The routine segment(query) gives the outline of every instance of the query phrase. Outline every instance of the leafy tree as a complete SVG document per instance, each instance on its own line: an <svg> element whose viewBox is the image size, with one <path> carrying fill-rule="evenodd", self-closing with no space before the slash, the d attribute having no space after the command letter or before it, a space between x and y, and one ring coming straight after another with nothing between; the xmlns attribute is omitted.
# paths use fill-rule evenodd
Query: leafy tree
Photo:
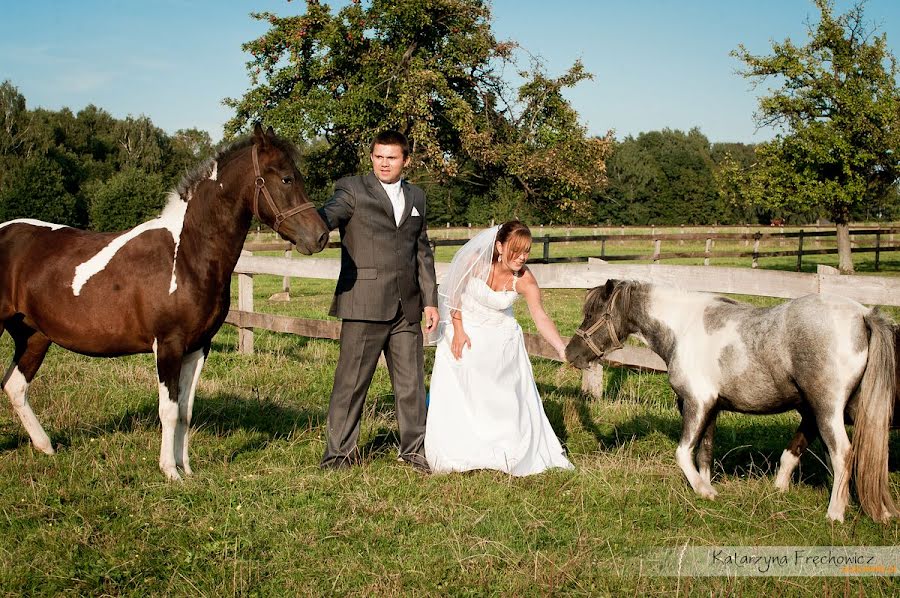
<svg viewBox="0 0 900 598"><path fill-rule="evenodd" d="M50 222L80 227L85 223L84 211L74 195L66 190L63 169L58 163L45 156L34 156L17 163L0 189L0 222L20 218L32 218Z"/></svg>
<svg viewBox="0 0 900 598"><path fill-rule="evenodd" d="M129 116L124 121L117 121L114 131L114 140L118 151L120 168L124 170L130 167L139 168L147 172L160 172L163 167L163 157L169 150L169 140L165 133L154 125L148 117L144 116L136 118Z"/></svg>
<svg viewBox="0 0 900 598"><path fill-rule="evenodd" d="M170 150L164 160L166 177L170 180L177 181L186 172L191 170L200 163L213 155L214 147L210 136L208 132L194 128L178 130L171 139L169 145Z"/></svg>
<svg viewBox="0 0 900 598"><path fill-rule="evenodd" d="M133 166L118 173L106 182L98 182L89 186L87 193L90 199L90 214L92 229L99 231L116 231L131 228L158 215L165 204L166 198L166 187L163 175L156 173L148 173Z"/></svg>
<svg viewBox="0 0 900 598"><path fill-rule="evenodd" d="M773 44L771 56L753 56L742 44L733 54L747 65L743 75L759 83L772 78L782 83L781 87L761 99L756 119L760 126L778 126L782 131L772 141L760 144L756 151L758 161L755 168L744 170L733 165L724 172L732 190L742 188L745 201L778 210L785 208L797 211L826 210L837 227L840 271L853 273L849 234L850 216L861 206L879 202L889 193L900 175L900 94L897 87L897 63L887 46L886 35L876 35L865 23L862 4L855 4L846 14L834 16L832 0L814 0L820 12L819 23L808 27L809 42L799 47L789 40Z"/></svg>
<svg viewBox="0 0 900 598"><path fill-rule="evenodd" d="M710 155L710 145L706 137L696 128L686 133L676 130L666 130L641 133L636 139L630 136L616 145L608 162L609 185L599 196L597 202L597 216L599 220L628 224L702 224L721 221L724 214L715 184L714 174L715 166Z"/></svg>
<svg viewBox="0 0 900 598"><path fill-rule="evenodd" d="M463 174L477 196L488 197L499 180L510 180L535 203L550 202L552 208L575 213L584 208L582 199L603 182L604 162L610 144L608 139L587 139L574 111L563 97L563 90L590 76L578 62L557 80L544 75L539 65L533 65L517 95L513 96L496 69L511 63L516 44L496 40L491 30L491 10L485 0L374 0L366 6L355 0L334 14L327 5L307 0L304 14L284 18L265 12L254 15L272 26L265 35L243 46L254 57L248 62L253 88L240 99L228 99L224 102L235 109L235 116L226 126L226 135L236 134L254 120L262 120L293 139L325 139L325 144L310 148L306 163L310 187L326 187L337 176L367 170L368 143L378 130L391 126L409 135L414 147L412 170L421 182L443 182Z"/></svg>

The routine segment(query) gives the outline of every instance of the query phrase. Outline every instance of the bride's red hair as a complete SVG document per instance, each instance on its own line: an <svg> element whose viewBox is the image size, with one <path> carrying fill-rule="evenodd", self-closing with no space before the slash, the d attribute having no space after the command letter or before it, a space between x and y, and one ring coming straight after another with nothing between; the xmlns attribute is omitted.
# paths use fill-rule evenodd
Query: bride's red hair
<svg viewBox="0 0 900 598"><path fill-rule="evenodd" d="M529 252L532 244L532 237L530 229L524 224L518 220L510 220L501 225L496 236L496 240L506 246L508 254L512 257L518 256L523 253ZM493 260L497 261L499 254L495 243L493 254Z"/></svg>

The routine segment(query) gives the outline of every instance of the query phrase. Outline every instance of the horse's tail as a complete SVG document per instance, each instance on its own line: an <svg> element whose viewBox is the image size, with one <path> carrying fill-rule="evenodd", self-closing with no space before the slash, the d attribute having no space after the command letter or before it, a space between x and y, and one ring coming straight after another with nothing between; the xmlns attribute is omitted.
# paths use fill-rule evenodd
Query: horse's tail
<svg viewBox="0 0 900 598"><path fill-rule="evenodd" d="M893 326L874 308L864 318L870 333L867 364L861 383L857 409L855 415L853 438L853 466L856 471L856 486L862 508L875 520L883 522L892 517L900 515L893 501L890 491L888 468L888 437L897 383L897 353L895 347L895 331Z"/></svg>

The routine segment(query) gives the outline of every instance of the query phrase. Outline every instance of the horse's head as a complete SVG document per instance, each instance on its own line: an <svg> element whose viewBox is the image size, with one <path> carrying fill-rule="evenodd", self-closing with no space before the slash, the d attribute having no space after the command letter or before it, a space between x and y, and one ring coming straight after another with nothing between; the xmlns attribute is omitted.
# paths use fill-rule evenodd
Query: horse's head
<svg viewBox="0 0 900 598"><path fill-rule="evenodd" d="M589 290L584 307L584 320L566 347L566 359L578 368L586 368L593 361L600 358L607 352L621 347L624 339L628 333L626 329L626 317L629 289L627 282L609 279L604 285Z"/></svg>
<svg viewBox="0 0 900 598"><path fill-rule="evenodd" d="M293 149L290 144L278 138L270 126L265 132L258 123L253 130L251 152L254 183L252 209L257 218L268 225L283 238L295 244L298 251L308 255L323 250L328 242L329 230L309 199L306 192L303 178L298 170L293 157Z"/></svg>

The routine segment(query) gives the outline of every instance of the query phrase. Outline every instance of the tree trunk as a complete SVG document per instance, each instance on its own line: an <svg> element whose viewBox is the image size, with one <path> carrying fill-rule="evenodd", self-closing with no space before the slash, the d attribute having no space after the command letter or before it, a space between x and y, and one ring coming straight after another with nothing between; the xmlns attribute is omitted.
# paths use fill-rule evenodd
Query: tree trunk
<svg viewBox="0 0 900 598"><path fill-rule="evenodd" d="M849 232L849 223L838 223L836 226L836 232L839 261L838 268L841 274L853 274L854 270L852 258L850 237Z"/></svg>

